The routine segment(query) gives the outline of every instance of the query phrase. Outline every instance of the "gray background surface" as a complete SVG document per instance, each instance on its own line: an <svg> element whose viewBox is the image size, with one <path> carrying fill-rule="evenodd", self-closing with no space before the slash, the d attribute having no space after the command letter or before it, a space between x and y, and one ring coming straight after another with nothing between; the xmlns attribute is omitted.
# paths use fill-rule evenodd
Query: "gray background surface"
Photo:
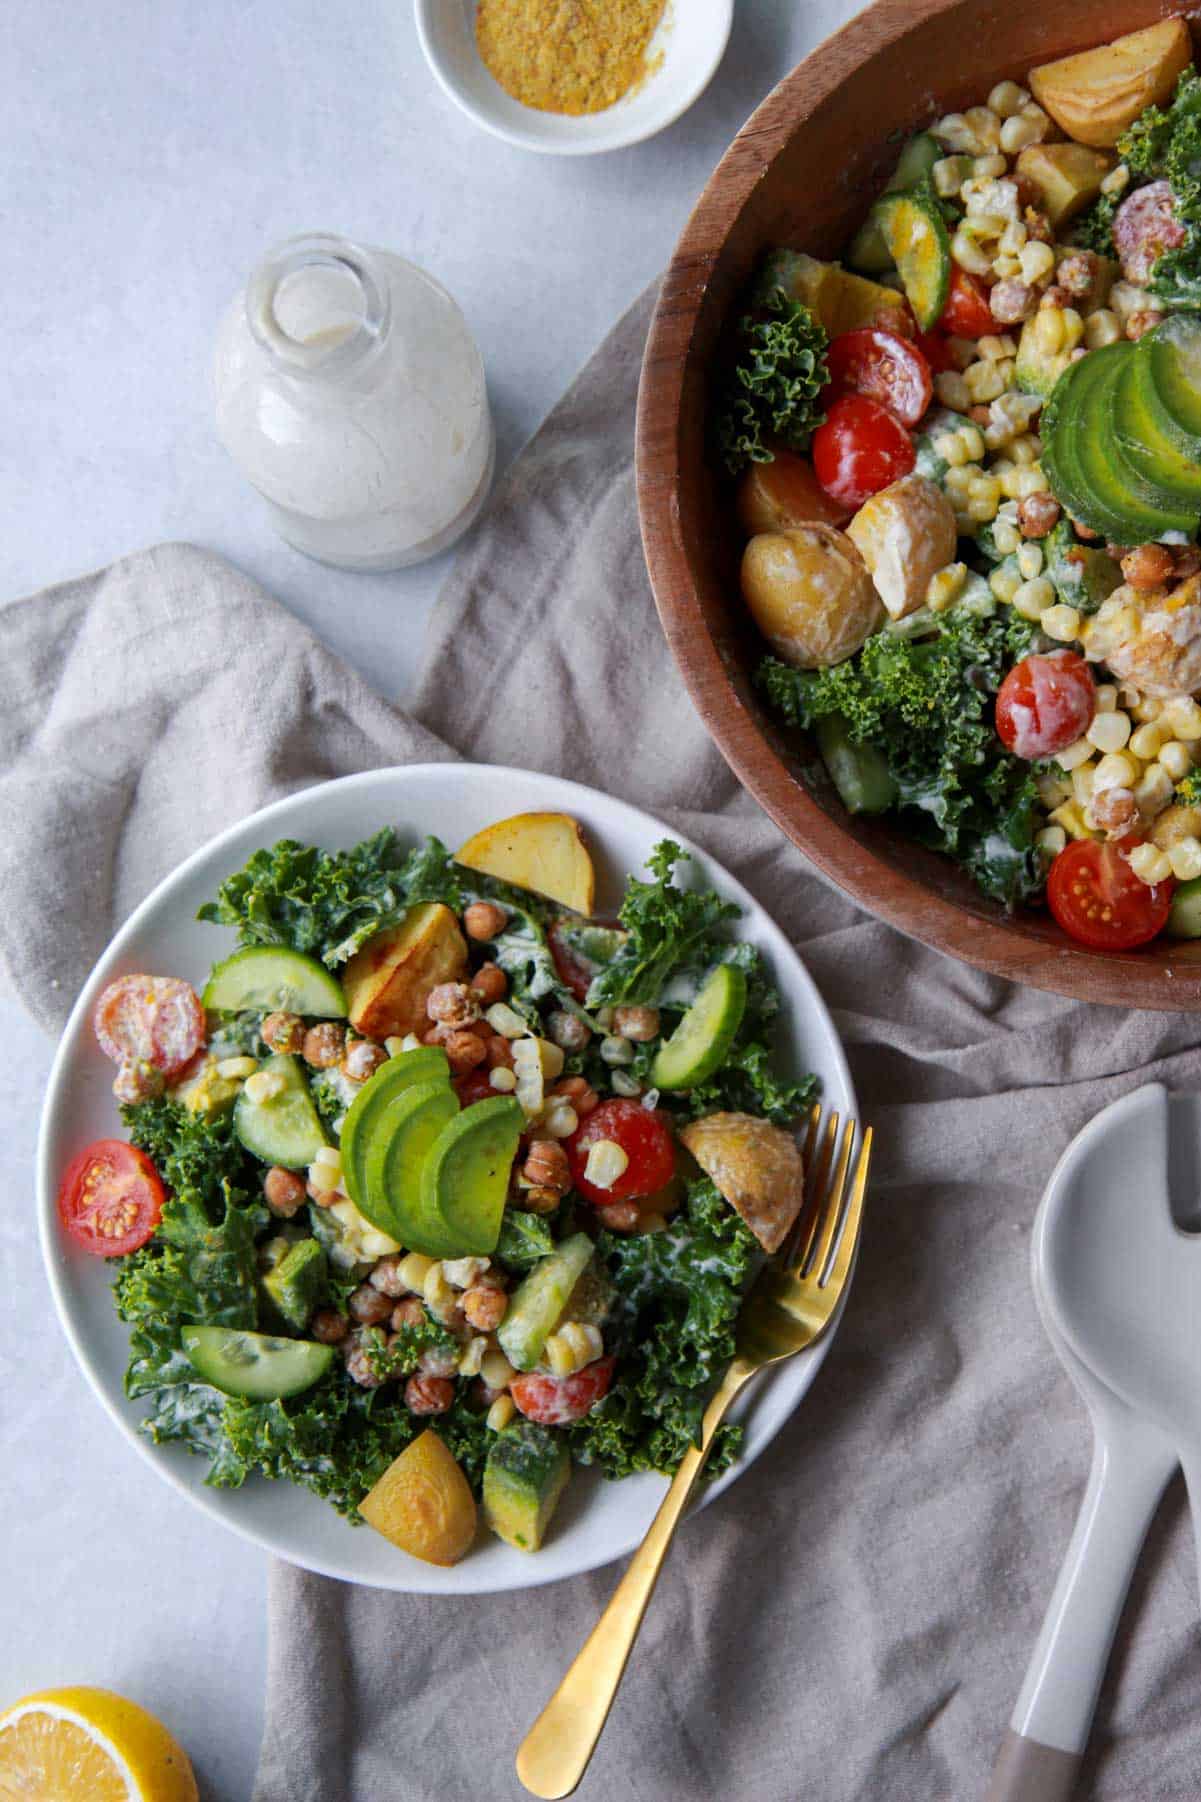
<svg viewBox="0 0 1201 1802"><path fill-rule="evenodd" d="M447 564L381 577L340 575L308 562L277 541L213 436L208 361L217 316L265 246L298 230L331 229L408 254L445 282L464 307L487 361L503 469L617 315L664 264L692 203L733 133L767 90L854 7L841 0L738 0L731 46L709 92L658 140L604 157L557 160L513 150L481 133L446 100L425 67L405 0L336 8L321 0L9 0L0 65L0 143L7 378L0 416L0 600L8 600L162 538L186 538L219 551L262 582L390 697L403 702L419 662L425 622ZM36 1250L31 1183L37 1116L52 1048L10 1003L0 1000L0 1270L9 1312L0 1342L0 1535L6 1579L0 1703L52 1682L101 1682L135 1695L168 1719L194 1755L207 1802L245 1802L258 1746L265 1646L265 1558L192 1511L123 1444L86 1388L55 1322Z"/></svg>

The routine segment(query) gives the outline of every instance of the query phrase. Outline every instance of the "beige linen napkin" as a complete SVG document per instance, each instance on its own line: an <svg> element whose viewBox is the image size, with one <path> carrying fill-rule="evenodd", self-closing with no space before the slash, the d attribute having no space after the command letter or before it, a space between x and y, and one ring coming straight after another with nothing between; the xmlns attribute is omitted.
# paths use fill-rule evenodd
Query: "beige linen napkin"
<svg viewBox="0 0 1201 1802"><path fill-rule="evenodd" d="M0 613L0 841L4 878L0 957L31 1009L53 1030L106 936L148 885L220 826L276 795L356 768L453 754L533 766L585 780L673 819L741 875L798 945L834 1012L880 1152L860 1266L840 1338L805 1404L743 1481L681 1532L582 1795L603 1802L795 1802L965 1802L982 1792L1073 1518L1088 1463L1087 1422L1037 1323L1027 1272L1029 1226L1042 1187L1066 1140L1105 1102L1151 1076L1181 1087L1199 1081L1191 1019L1088 1008L984 977L901 938L825 886L735 784L698 724L659 634L637 537L631 446L636 379L650 302L645 298L618 327L524 454L450 581L435 620L425 674L408 717L385 705L244 577L189 547L164 547ZM354 1589L277 1565L272 1574L268 1719L254 1802L514 1802L513 1750L612 1591L613 1570L515 1596L446 1601ZM1149 1542L1100 1714L1085 1792L1104 1802L1157 1802L1201 1795L1196 1570L1177 1488Z"/></svg>

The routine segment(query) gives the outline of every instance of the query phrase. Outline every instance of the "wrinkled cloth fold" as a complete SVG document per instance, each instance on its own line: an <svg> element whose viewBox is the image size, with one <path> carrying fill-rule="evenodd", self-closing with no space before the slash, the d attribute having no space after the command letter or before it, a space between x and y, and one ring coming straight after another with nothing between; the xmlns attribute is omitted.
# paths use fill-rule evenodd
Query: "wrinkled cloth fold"
<svg viewBox="0 0 1201 1802"><path fill-rule="evenodd" d="M942 958L869 918L821 880L736 784L696 719L659 631L639 546L632 465L633 407L650 295L621 322L516 464L441 597L416 698L404 714L377 696L247 578L190 546L164 546L0 612L0 841L4 875L0 963L30 1009L52 1031L115 925L159 877L221 827L280 794L361 768L456 756L535 767L587 782L660 813L736 871L795 941L832 1009L851 1062L862 1112L879 1130L877 1169L856 1283L837 1343L804 1404L744 1480L681 1531L582 1795L600 1802L795 1802L965 1802L982 1792L1070 1531L1088 1465L1087 1419L1038 1325L1028 1277L1028 1236L1040 1192L1067 1140L1108 1100L1150 1078L1183 1088L1199 1080L1190 1018L1092 1008L1004 983ZM612 1591L613 1569L517 1595L446 1601L356 1589L277 1564L272 1571L267 1721L254 1802L517 1802L513 1750ZM1201 1796L1196 1569L1178 1483L1151 1534L1100 1710L1082 1793L1106 1802Z"/></svg>

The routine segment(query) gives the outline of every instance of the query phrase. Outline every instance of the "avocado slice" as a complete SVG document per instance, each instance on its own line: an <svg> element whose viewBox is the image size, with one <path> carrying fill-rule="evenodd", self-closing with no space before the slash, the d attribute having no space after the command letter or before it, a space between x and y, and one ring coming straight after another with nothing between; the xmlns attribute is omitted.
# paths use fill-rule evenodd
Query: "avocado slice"
<svg viewBox="0 0 1201 1802"><path fill-rule="evenodd" d="M343 1122L340 1137L340 1146L347 1191L361 1211L368 1212L363 1206L367 1191L367 1146L373 1140L379 1120L395 1096L411 1086L436 1080L449 1084L449 1062L442 1048L431 1046L404 1052L385 1063L368 1079L354 1099Z"/></svg>
<svg viewBox="0 0 1201 1802"><path fill-rule="evenodd" d="M562 1436L530 1421L519 1421L500 1434L489 1451L483 1479L482 1499L485 1518L492 1530L505 1542L526 1552L540 1549L547 1526L570 1478L571 1456Z"/></svg>
<svg viewBox="0 0 1201 1802"><path fill-rule="evenodd" d="M1201 468L1183 447L1178 427L1165 414L1152 384L1149 360L1136 352L1120 375L1114 394L1114 422L1116 439L1121 452L1145 480L1155 483L1178 502L1201 505Z"/></svg>
<svg viewBox="0 0 1201 1802"><path fill-rule="evenodd" d="M1143 479L1123 455L1116 440L1114 402L1116 384L1136 350L1130 342L1118 342L1092 352L1083 360L1078 392L1079 411L1075 426L1075 455L1086 486L1107 513L1124 523L1124 530L1113 535L1121 544L1135 544L1162 537L1167 532L1194 534L1198 521L1197 505L1176 504L1162 488Z"/></svg>
<svg viewBox="0 0 1201 1802"><path fill-rule="evenodd" d="M547 1339L561 1317L580 1279L593 1257L593 1243L586 1233L577 1233L561 1242L552 1253L538 1262L526 1276L513 1294L497 1336L501 1350L518 1370L529 1371L537 1364Z"/></svg>
<svg viewBox="0 0 1201 1802"><path fill-rule="evenodd" d="M476 1102L449 1121L430 1151L421 1175L421 1211L425 1220L438 1220L453 1245L455 1255L489 1255L496 1249L511 1170L525 1122L524 1110L511 1095ZM410 1236L408 1243L423 1250Z"/></svg>
<svg viewBox="0 0 1201 1802"><path fill-rule="evenodd" d="M261 1280L264 1296L271 1309L289 1327L301 1332L327 1290L327 1265L324 1251L315 1238L308 1237L290 1246L281 1258L268 1269Z"/></svg>
<svg viewBox="0 0 1201 1802"><path fill-rule="evenodd" d="M423 1186L424 1172L432 1151L445 1129L460 1118L459 1099L447 1082L431 1081L410 1086L392 1098L367 1149L371 1172L360 1210L372 1223L410 1249L435 1257L457 1256L458 1247L445 1230L437 1210L426 1206Z"/></svg>

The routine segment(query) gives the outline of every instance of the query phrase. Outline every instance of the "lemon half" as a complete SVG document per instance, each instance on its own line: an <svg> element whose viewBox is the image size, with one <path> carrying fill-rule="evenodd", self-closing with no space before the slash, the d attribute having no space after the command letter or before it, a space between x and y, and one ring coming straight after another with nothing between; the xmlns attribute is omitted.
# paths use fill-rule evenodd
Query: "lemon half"
<svg viewBox="0 0 1201 1802"><path fill-rule="evenodd" d="M0 1716L0 1802L199 1802L196 1781L186 1753L164 1726L140 1706L104 1689L81 1686L44 1691L24 1698Z"/></svg>

